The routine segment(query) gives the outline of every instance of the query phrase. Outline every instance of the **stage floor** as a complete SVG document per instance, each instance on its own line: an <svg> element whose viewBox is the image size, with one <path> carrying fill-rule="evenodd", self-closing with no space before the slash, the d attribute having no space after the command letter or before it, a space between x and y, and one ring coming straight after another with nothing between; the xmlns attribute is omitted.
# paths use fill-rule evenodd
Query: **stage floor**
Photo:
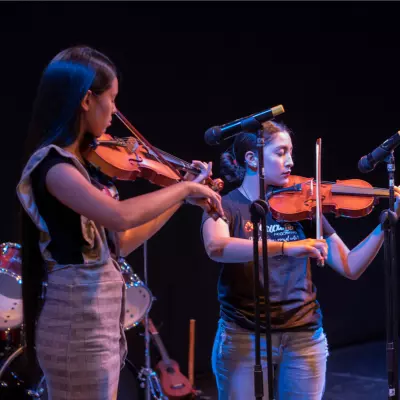
<svg viewBox="0 0 400 400"><path fill-rule="evenodd" d="M328 363L326 389L323 400L383 400L388 398L385 342L373 342L360 345L356 345L335 350L331 350ZM212 376L198 378L196 383L199 389L201 389L204 395L203 399L217 400L217 394L214 382Z"/></svg>
<svg viewBox="0 0 400 400"><path fill-rule="evenodd" d="M335 350L331 350L328 363L327 382L324 400L383 400L388 399L385 342L381 341L351 346ZM139 383L133 371L125 368L121 375L118 400L145 400L145 391L139 387ZM202 391L202 396L198 399L218 400L214 379L212 375L202 376L196 375L196 388ZM2 387L0 394L0 400L27 400L33 398L22 394L19 388L16 393ZM41 396L41 400L48 400L47 393Z"/></svg>

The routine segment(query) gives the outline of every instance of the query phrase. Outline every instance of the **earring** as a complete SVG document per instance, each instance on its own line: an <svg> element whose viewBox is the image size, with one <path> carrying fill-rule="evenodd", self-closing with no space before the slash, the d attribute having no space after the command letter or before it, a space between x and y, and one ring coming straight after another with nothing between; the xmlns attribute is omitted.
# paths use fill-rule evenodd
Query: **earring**
<svg viewBox="0 0 400 400"><path fill-rule="evenodd" d="M247 162L246 160L246 164L247 163L249 167L255 168L256 167L256 163L252 162Z"/></svg>

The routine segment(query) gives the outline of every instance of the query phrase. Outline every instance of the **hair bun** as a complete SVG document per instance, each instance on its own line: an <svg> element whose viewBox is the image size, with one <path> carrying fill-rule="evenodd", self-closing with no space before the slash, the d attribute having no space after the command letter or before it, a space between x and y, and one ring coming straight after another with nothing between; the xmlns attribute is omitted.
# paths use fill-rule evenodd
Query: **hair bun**
<svg viewBox="0 0 400 400"><path fill-rule="evenodd" d="M229 150L221 154L220 165L220 171L227 181L231 183L239 183L243 180L245 172L244 168L240 166L236 159L234 157L231 150Z"/></svg>

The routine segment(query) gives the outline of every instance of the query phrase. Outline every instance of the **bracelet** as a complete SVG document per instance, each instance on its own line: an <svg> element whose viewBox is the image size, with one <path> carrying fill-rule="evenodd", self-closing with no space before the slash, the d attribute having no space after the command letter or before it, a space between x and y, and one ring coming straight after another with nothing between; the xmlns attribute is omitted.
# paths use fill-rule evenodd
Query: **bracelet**
<svg viewBox="0 0 400 400"><path fill-rule="evenodd" d="M281 254L282 255L284 255L284 246L285 242L283 241L282 240Z"/></svg>

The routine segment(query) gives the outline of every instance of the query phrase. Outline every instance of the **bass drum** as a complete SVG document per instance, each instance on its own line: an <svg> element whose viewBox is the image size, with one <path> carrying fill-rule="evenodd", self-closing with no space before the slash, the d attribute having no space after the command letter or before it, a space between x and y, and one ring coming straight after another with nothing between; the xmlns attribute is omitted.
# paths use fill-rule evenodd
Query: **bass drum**
<svg viewBox="0 0 400 400"><path fill-rule="evenodd" d="M41 370L38 365L34 370L28 371L27 361L24 347L20 347L3 360L0 361L0 400L23 400L36 399L47 400L49 399L47 391L45 379ZM118 390L118 395L117 400L144 400L143 389L140 389L140 383L138 379L138 372L134 364L127 360L127 362L121 372Z"/></svg>

